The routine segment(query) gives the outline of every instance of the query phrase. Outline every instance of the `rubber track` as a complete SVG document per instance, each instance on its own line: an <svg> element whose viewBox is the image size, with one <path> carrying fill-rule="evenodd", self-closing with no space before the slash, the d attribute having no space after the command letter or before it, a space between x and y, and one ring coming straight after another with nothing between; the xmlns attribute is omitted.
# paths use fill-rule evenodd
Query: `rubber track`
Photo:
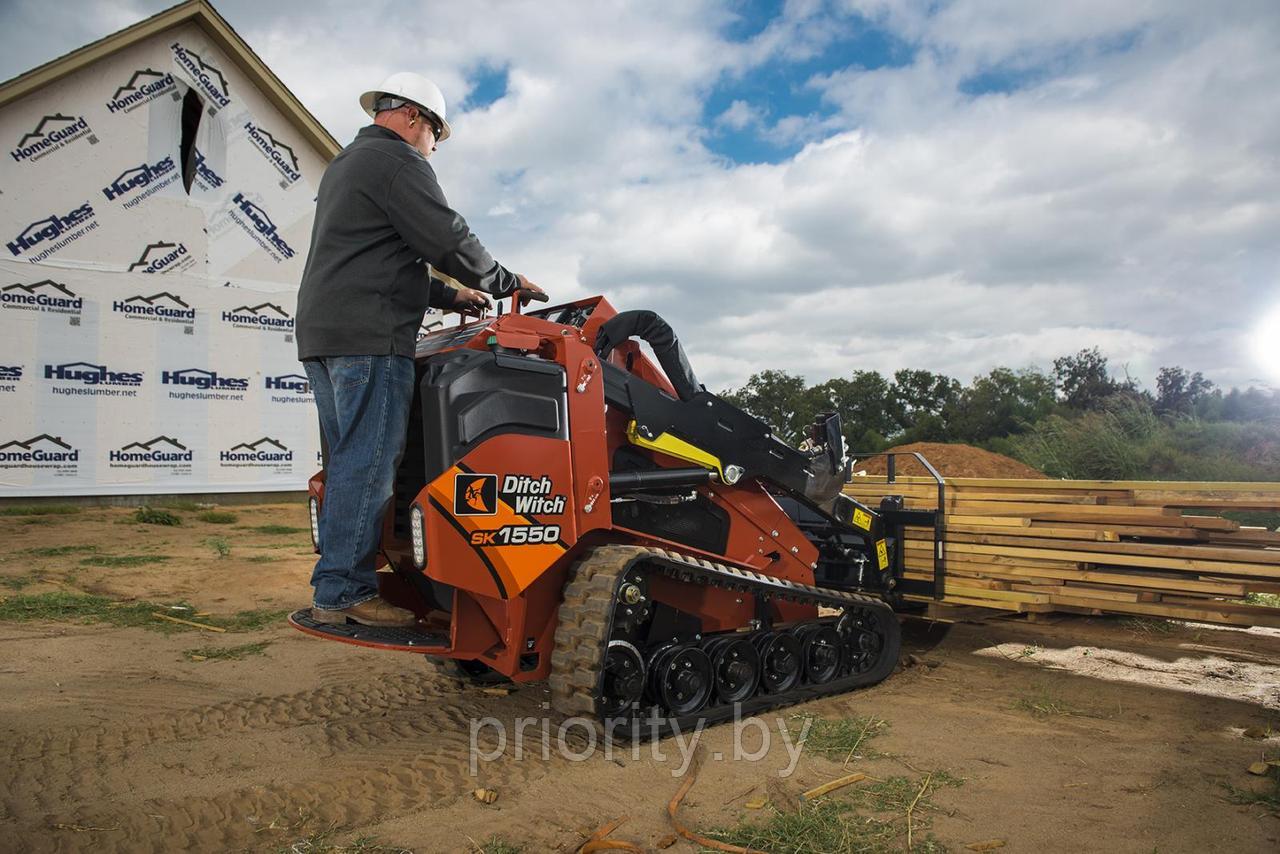
<svg viewBox="0 0 1280 854"><path fill-rule="evenodd" d="M608 545L591 550L573 566L566 589L555 636L550 682L553 709L562 714L597 719L595 696L603 666L605 643L620 577L635 561L644 561L646 571L657 571L684 582L710 584L732 590L760 593L793 602L839 608L857 607L893 610L877 597L805 585L655 547ZM761 708L812 699L815 690L797 690L792 700L790 694L753 698ZM832 689L852 681L845 677L830 684Z"/></svg>

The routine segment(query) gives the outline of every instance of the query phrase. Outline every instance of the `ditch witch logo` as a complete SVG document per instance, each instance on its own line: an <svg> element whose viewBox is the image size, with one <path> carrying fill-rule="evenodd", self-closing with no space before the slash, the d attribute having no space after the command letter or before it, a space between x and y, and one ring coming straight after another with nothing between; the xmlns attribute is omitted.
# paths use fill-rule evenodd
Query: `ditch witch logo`
<svg viewBox="0 0 1280 854"><path fill-rule="evenodd" d="M126 84L117 89L111 99L106 102L106 106L110 113L122 112L126 113L167 93L172 93L175 100L179 100L172 73L162 73L149 68L134 71Z"/></svg>
<svg viewBox="0 0 1280 854"><path fill-rule="evenodd" d="M238 192L233 199L233 207L230 212L232 218L278 262L292 258L296 252L279 234L277 228L264 209Z"/></svg>
<svg viewBox="0 0 1280 854"><path fill-rule="evenodd" d="M45 365L44 379L69 381L91 386L115 386L136 387L142 384L143 372L112 372L105 366L82 362L76 362L59 365Z"/></svg>
<svg viewBox="0 0 1280 854"><path fill-rule="evenodd" d="M195 319L195 310L179 297L169 292L161 292L146 297L137 295L121 300L113 301L112 311L126 315L130 319L148 320L181 323L192 323Z"/></svg>
<svg viewBox="0 0 1280 854"><path fill-rule="evenodd" d="M239 328L251 328L274 331L291 332L294 328L294 319L279 305L271 303L262 303L252 307L241 306L222 313L221 317L224 322L230 323Z"/></svg>
<svg viewBox="0 0 1280 854"><path fill-rule="evenodd" d="M90 202L86 202L64 215L52 214L45 218L32 223L11 241L7 242L6 246L14 257L18 257L32 249L39 247L43 250L28 260L34 263L52 254L97 227L98 223L94 220L95 212Z"/></svg>
<svg viewBox="0 0 1280 854"><path fill-rule="evenodd" d="M197 88L218 108L224 108L230 104L228 85L225 76L217 67L207 62L199 55L183 47L178 41L171 45L171 49L177 62L197 84Z"/></svg>
<svg viewBox="0 0 1280 854"><path fill-rule="evenodd" d="M108 453L109 464L113 467L172 467L178 465L192 463L194 455L192 451L173 438L161 435L146 442L136 442L128 444L117 450L113 450Z"/></svg>
<svg viewBox="0 0 1280 854"><path fill-rule="evenodd" d="M129 266L128 272L156 273L167 272L177 269L184 269L194 264L194 259L188 256L188 250L183 243L161 242L150 244L144 249L138 260Z"/></svg>
<svg viewBox="0 0 1280 854"><path fill-rule="evenodd" d="M220 390L243 391L247 390L249 386L248 378L227 377L221 376L215 371L193 368L170 371L163 371L161 380L163 384L195 387L201 390Z"/></svg>
<svg viewBox="0 0 1280 854"><path fill-rule="evenodd" d="M36 161L50 153L82 138L87 138L91 144L96 144L98 140L93 134L84 117L77 117L56 114L44 116L32 131L23 136L15 149L9 153L15 162Z"/></svg>
<svg viewBox="0 0 1280 854"><path fill-rule="evenodd" d="M24 441L12 441L0 444L0 465L9 468L74 468L79 459L79 451L58 437L42 434Z"/></svg>
<svg viewBox="0 0 1280 854"><path fill-rule="evenodd" d="M286 144L277 140L270 132L256 125L251 121L246 121L244 127L249 137L263 155L271 162L284 178L282 185L286 187L302 178L297 158L292 148Z"/></svg>
<svg viewBox="0 0 1280 854"><path fill-rule="evenodd" d="M471 474L457 473L455 477L454 502L454 516L490 516L497 514L497 476L490 474Z"/></svg>
<svg viewBox="0 0 1280 854"><path fill-rule="evenodd" d="M133 207L145 197L174 182L178 176L172 157L167 156L151 165L144 163L126 170L107 187L102 188L102 192L108 201L117 199L155 183L155 187L136 198L124 203L125 208Z"/></svg>
<svg viewBox="0 0 1280 854"><path fill-rule="evenodd" d="M28 285L17 283L0 288L0 304L3 308L69 314L78 314L82 311L84 300L62 284L48 279Z"/></svg>
<svg viewBox="0 0 1280 854"><path fill-rule="evenodd" d="M220 465L239 466L279 466L292 464L294 453L278 440L270 437L264 437L251 443L242 443L219 453L219 461Z"/></svg>

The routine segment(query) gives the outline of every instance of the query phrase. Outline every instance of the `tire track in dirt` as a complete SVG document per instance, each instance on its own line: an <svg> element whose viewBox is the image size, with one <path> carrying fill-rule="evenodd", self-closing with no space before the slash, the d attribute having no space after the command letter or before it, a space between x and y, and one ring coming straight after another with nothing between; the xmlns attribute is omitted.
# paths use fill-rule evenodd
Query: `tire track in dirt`
<svg viewBox="0 0 1280 854"><path fill-rule="evenodd" d="M72 731L65 740L47 732L40 747L12 753L23 766L11 780L5 806L9 814L20 801L26 805L15 832L23 851L113 851L232 850L262 847L280 834L269 826L290 827L295 839L300 817L312 828L359 826L450 801L480 784L513 789L547 772L553 764L504 758L484 765L480 778L468 774L469 720L496 712L475 695L450 696L445 702L435 687L364 682L277 697L224 703L175 715L173 721L140 720L136 732L118 726ZM171 799L146 797L129 779L140 771L137 755L167 740L234 738L297 727L313 767L303 778L218 790L208 795ZM164 775L182 774L184 769L150 767L155 791L164 791ZM83 760L96 746L103 751L92 764ZM273 757L261 755L257 761L270 768ZM88 833L70 828L109 828Z"/></svg>
<svg viewBox="0 0 1280 854"><path fill-rule="evenodd" d="M439 726L456 725L462 712L442 716L439 710L451 707L440 688L426 679L400 680L388 678L332 685L287 695L247 698L171 712L152 713L128 720L91 726L68 726L25 734L8 731L0 735L0 819L31 811L53 812L86 798L96 799L109 795L111 774L148 749L160 745L292 729L353 719L353 727L391 715L408 715ZM131 690L126 686L119 689L122 694Z"/></svg>

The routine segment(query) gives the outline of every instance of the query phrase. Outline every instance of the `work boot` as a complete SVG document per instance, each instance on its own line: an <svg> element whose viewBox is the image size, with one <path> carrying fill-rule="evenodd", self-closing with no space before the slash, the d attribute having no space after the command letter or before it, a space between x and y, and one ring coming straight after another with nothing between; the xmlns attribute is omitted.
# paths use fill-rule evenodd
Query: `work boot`
<svg viewBox="0 0 1280 854"><path fill-rule="evenodd" d="M322 624L343 625L349 620L363 625L375 627L408 628L416 626L416 617L412 611L396 607L378 596L350 607L339 610L312 609L312 619Z"/></svg>

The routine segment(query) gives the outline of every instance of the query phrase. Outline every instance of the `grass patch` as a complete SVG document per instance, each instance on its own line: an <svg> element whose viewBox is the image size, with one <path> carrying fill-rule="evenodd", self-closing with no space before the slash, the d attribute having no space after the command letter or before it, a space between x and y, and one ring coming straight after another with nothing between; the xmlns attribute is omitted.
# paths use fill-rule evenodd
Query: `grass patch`
<svg viewBox="0 0 1280 854"><path fill-rule="evenodd" d="M1268 770L1265 780L1267 785L1263 789L1242 788L1229 784L1225 784L1228 800L1236 804L1262 807L1271 815L1280 816L1280 767L1271 766Z"/></svg>
<svg viewBox="0 0 1280 854"><path fill-rule="evenodd" d="M51 557L62 556L75 553L90 553L98 551L97 546L91 545L66 545L62 546L29 548L18 553L38 557Z"/></svg>
<svg viewBox="0 0 1280 854"><path fill-rule="evenodd" d="M1127 617L1120 620L1120 625L1134 633L1150 635L1167 635L1173 633L1181 624L1170 620L1153 618Z"/></svg>
<svg viewBox="0 0 1280 854"><path fill-rule="evenodd" d="M279 525L264 525L260 526L250 526L243 529L258 533L270 535L281 535L310 532L308 528L294 527Z"/></svg>
<svg viewBox="0 0 1280 854"><path fill-rule="evenodd" d="M28 586L39 581L44 580L40 577L34 575L30 576L17 576L0 579L0 584L10 589L20 591Z"/></svg>
<svg viewBox="0 0 1280 854"><path fill-rule="evenodd" d="M493 835L489 839L482 843L477 845L478 850L483 854L520 854L524 849L520 846Z"/></svg>
<svg viewBox="0 0 1280 854"><path fill-rule="evenodd" d="M13 596L0 601L0 621L78 621L86 623L104 623L121 627L140 627L164 633L200 630L193 627L158 619L153 614L160 613L191 620L197 609L183 602L170 606L143 601L121 602L95 595L59 591L39 594ZM272 624L283 618L287 611L252 610L226 616L199 617L197 621L212 626L224 628L230 632L249 632Z"/></svg>
<svg viewBox="0 0 1280 854"><path fill-rule="evenodd" d="M168 555L95 555L81 560L80 565L107 567L128 567L153 564L166 562L171 559Z"/></svg>
<svg viewBox="0 0 1280 854"><path fill-rule="evenodd" d="M276 555L256 554L245 558L246 561L252 563L267 563L280 561L282 559Z"/></svg>
<svg viewBox="0 0 1280 854"><path fill-rule="evenodd" d="M270 645L270 641L257 642L230 647L207 646L184 650L183 654L189 661L218 660L240 660L250 656L261 655L265 653L265 649Z"/></svg>
<svg viewBox="0 0 1280 854"><path fill-rule="evenodd" d="M21 525L27 526L34 525L51 525L58 521L64 521L53 517L41 516L39 517L33 517L23 518L19 520Z"/></svg>
<svg viewBox="0 0 1280 854"><path fill-rule="evenodd" d="M800 715L802 732L805 720L813 721L803 743L804 748L834 761L844 763L854 756L871 757L879 755L868 747L870 740L887 732L889 725L887 721L870 716L832 719Z"/></svg>
<svg viewBox="0 0 1280 854"><path fill-rule="evenodd" d="M1249 604L1271 607L1280 607L1280 594L1272 593L1248 593L1245 600Z"/></svg>
<svg viewBox="0 0 1280 854"><path fill-rule="evenodd" d="M81 507L76 505L54 504L38 504L36 505L11 505L0 507L0 516L39 516L62 515L73 515L81 512Z"/></svg>
<svg viewBox="0 0 1280 854"><path fill-rule="evenodd" d="M219 559L228 557L231 553L231 545L227 539L220 537L206 538L203 542L212 548Z"/></svg>
<svg viewBox="0 0 1280 854"><path fill-rule="evenodd" d="M408 850L400 846L392 846L381 844L375 836L360 836L347 843L339 843L334 839L338 834L337 829L331 828L323 831L309 834L286 845L272 850L272 854L404 854ZM491 849L485 848L487 854ZM509 849L514 852L520 849Z"/></svg>
<svg viewBox="0 0 1280 854"><path fill-rule="evenodd" d="M1112 716L1092 710L1083 709L1056 695L1046 688L1040 688L1034 694L1021 697L1015 702L1013 708L1026 712L1039 719L1045 719L1057 716L1062 716L1106 719Z"/></svg>
<svg viewBox="0 0 1280 854"><path fill-rule="evenodd" d="M169 526L178 526L182 524L181 518L165 510L144 506L137 509L134 515L134 521L139 523Z"/></svg>
<svg viewBox="0 0 1280 854"><path fill-rule="evenodd" d="M207 511L199 514L197 517L200 521L211 524L232 524L238 521L238 516L234 513L222 511Z"/></svg>
<svg viewBox="0 0 1280 854"><path fill-rule="evenodd" d="M932 798L939 788L962 785L963 781L940 770L917 780L899 777L843 790L841 795L828 796L811 803L804 803L795 812L774 812L762 821L743 822L734 827L712 830L707 835L725 842L778 854L808 854L812 852L864 852L878 854L908 850L914 854L940 854L948 849L928 833L933 813L939 811ZM908 809L911 813L911 846L907 849Z"/></svg>

